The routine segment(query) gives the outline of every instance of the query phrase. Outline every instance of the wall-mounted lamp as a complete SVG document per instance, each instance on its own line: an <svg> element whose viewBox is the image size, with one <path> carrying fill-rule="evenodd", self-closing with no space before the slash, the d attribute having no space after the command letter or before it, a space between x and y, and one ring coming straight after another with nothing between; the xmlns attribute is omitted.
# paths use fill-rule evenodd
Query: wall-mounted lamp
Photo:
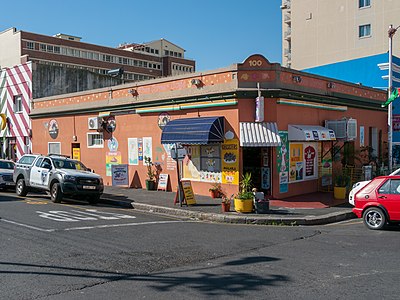
<svg viewBox="0 0 400 300"><path fill-rule="evenodd" d="M198 86L198 88L202 86L203 86L203 82L199 79L192 79L191 82L192 85L196 85L197 88Z"/></svg>
<svg viewBox="0 0 400 300"><path fill-rule="evenodd" d="M332 88L330 89L335 88L335 83L331 82L327 82L327 88Z"/></svg>
<svg viewBox="0 0 400 300"><path fill-rule="evenodd" d="M296 75L292 76L292 78L293 82L298 83L300 83L302 80L300 76Z"/></svg>

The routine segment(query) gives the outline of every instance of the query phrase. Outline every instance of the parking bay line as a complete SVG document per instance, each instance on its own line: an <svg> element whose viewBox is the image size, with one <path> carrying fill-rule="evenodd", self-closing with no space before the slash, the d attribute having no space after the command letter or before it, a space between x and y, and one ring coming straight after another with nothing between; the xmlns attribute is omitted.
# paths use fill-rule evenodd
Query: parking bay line
<svg viewBox="0 0 400 300"><path fill-rule="evenodd" d="M78 227L74 227L62 229L46 229L21 223L20 223L13 221L4 219L0 219L0 223L2 221L12 224L35 230L43 232L67 231L80 230L84 230L102 228L122 227L131 226L147 225L164 224L173 223L177 223L198 222L196 221L178 221L180 220L174 221L153 221L149 222L131 223L116 224L102 225L90 226Z"/></svg>

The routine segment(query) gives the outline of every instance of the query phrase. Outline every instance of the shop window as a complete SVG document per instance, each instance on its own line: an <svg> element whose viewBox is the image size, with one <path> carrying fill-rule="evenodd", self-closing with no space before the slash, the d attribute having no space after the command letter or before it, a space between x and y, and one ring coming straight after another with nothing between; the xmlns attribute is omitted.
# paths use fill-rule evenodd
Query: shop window
<svg viewBox="0 0 400 300"><path fill-rule="evenodd" d="M61 154L61 143L59 142L49 142L48 145L48 153L51 154Z"/></svg>
<svg viewBox="0 0 400 300"><path fill-rule="evenodd" d="M103 133L87 133L87 144L88 148L103 148L104 146Z"/></svg>
<svg viewBox="0 0 400 300"><path fill-rule="evenodd" d="M18 113L23 111L22 96L23 95L16 95L18 96L14 96L14 112Z"/></svg>

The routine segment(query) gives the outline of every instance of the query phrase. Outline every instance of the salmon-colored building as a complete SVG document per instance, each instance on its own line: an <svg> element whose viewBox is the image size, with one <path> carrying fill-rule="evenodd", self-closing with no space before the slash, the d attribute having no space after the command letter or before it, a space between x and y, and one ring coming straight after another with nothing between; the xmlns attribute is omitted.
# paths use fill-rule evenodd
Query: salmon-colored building
<svg viewBox="0 0 400 300"><path fill-rule="evenodd" d="M32 148L35 153L59 153L77 158L103 176L105 185L113 185L112 170L114 164L128 165L128 187L137 188L144 187L147 176L145 157L151 157L161 174L168 174L168 190L176 190L178 174L184 179L190 180L195 194L207 194L213 183L220 182L225 193L233 194L238 192L241 176L247 172L251 172L254 187L277 199L313 192L332 186L332 179L335 175L335 165L352 162L358 150L368 146L375 158L382 158L387 147L384 143L387 139L387 111L379 105L386 100L386 92L375 89L292 70L270 62L261 55L252 55L242 63L211 71L158 79L100 89L33 100L32 119ZM178 165L171 155L171 147L182 145L184 150Z"/></svg>

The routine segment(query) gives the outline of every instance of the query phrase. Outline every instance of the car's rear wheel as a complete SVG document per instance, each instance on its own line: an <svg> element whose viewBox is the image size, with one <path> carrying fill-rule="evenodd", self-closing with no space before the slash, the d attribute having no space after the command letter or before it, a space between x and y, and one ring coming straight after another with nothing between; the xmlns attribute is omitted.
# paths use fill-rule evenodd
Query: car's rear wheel
<svg viewBox="0 0 400 300"><path fill-rule="evenodd" d="M17 180L16 189L16 194L19 196L26 196L28 192L28 188L26 187L24 178L20 178Z"/></svg>
<svg viewBox="0 0 400 300"><path fill-rule="evenodd" d="M59 183L55 182L57 183L53 183L53 186L52 184L50 192L51 200L55 203L61 203L63 196L63 194L60 187Z"/></svg>
<svg viewBox="0 0 400 300"><path fill-rule="evenodd" d="M370 207L364 212L363 217L364 224L370 229L374 230L378 230L383 229L387 222L387 219L385 214L382 209L381 209L377 207Z"/></svg>

